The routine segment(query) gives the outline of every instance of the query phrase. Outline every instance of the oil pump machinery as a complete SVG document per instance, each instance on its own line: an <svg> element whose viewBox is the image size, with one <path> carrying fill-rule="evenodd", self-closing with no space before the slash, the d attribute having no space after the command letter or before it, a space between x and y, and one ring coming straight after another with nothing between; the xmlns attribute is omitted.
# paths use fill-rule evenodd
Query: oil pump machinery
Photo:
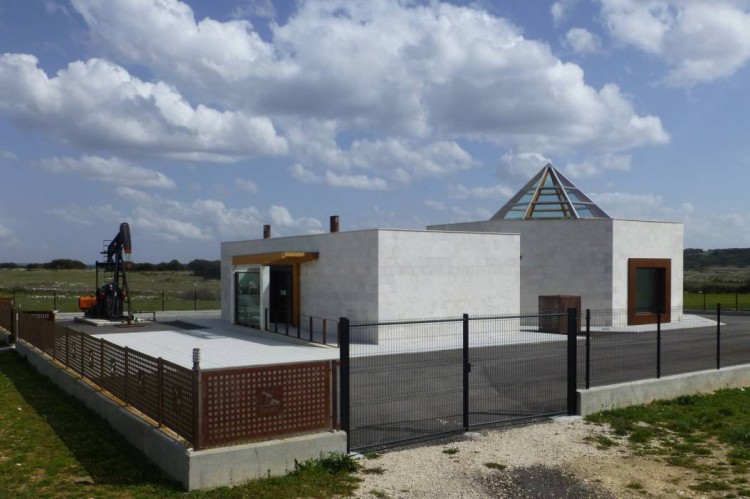
<svg viewBox="0 0 750 499"><path fill-rule="evenodd" d="M129 260L132 249L130 231L128 223L121 223L118 233L109 243L101 254L106 256L106 260L102 262L96 261L96 296L85 296L79 298L79 307L87 317L112 320L132 319L130 298L127 280L126 266L129 270ZM102 283L100 287L100 270L102 274ZM125 305L127 305L127 315L125 311Z"/></svg>

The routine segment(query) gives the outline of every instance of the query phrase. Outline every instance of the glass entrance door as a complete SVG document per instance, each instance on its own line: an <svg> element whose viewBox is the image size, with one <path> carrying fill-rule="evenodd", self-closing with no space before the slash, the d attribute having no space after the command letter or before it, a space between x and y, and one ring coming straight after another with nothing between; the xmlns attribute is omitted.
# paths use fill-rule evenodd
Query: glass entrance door
<svg viewBox="0 0 750 499"><path fill-rule="evenodd" d="M248 269L250 270L235 273L235 322L238 324L252 327L260 329L261 325L261 307L260 284L260 269Z"/></svg>

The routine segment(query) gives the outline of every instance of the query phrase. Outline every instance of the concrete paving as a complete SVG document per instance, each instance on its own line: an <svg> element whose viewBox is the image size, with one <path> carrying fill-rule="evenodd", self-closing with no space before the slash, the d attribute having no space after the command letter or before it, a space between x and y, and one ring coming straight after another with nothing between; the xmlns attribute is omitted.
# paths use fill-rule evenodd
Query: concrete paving
<svg viewBox="0 0 750 499"><path fill-rule="evenodd" d="M182 321L177 320L149 321L135 324L131 327L116 325L96 326L68 321L61 324L123 347L128 347L156 358L161 357L171 362L188 368L192 368L192 352L195 347L201 349L201 367L205 369L327 360L336 360L340 357L338 349L280 336L245 327L232 325L218 318L194 316Z"/></svg>

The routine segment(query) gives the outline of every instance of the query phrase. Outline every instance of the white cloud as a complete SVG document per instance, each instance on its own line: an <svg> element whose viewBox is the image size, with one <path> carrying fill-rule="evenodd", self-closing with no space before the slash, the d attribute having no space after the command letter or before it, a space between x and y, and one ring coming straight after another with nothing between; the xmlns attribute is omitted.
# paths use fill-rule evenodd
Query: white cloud
<svg viewBox="0 0 750 499"><path fill-rule="evenodd" d="M326 170L323 174L320 175L305 167L299 164L295 164L290 169L292 176L298 180L305 183L324 184L334 187L341 188L349 188L361 190L388 190L388 182L382 178L376 177L370 177L366 175L356 175L336 173L330 170Z"/></svg>
<svg viewBox="0 0 750 499"><path fill-rule="evenodd" d="M450 197L457 199L493 199L504 200L510 197L515 191L507 186L498 184L490 186L467 187L462 184L458 184L449 186L448 191Z"/></svg>
<svg viewBox="0 0 750 499"><path fill-rule="evenodd" d="M162 157L221 161L266 154L278 155L287 153L287 145L284 139L278 136L270 120L234 111L221 111L202 105L193 107L172 87L160 82L155 84L144 82L128 73L125 69L102 59L74 62L51 78L39 67L36 57L23 54L1 54L0 62L0 113L5 113L18 122L50 133L65 141L88 147L133 151Z"/></svg>
<svg viewBox="0 0 750 499"><path fill-rule="evenodd" d="M92 205L86 206L77 206L73 205L61 207L57 207L51 210L50 213L64 221L75 225L88 226L100 225L101 222L109 223L113 220L118 220L123 218L121 212L116 209L110 204L94 206Z"/></svg>
<svg viewBox="0 0 750 499"><path fill-rule="evenodd" d="M232 18L236 19L240 19L248 17L275 18L277 14L277 11L271 0L245 0L237 6L235 8L231 15Z"/></svg>
<svg viewBox="0 0 750 499"><path fill-rule="evenodd" d="M14 231L6 225L0 222L0 241L4 246L13 247L17 247L21 246L21 241L16 235Z"/></svg>
<svg viewBox="0 0 750 499"><path fill-rule="evenodd" d="M574 53L581 55L585 55L597 53L601 50L601 41L598 36L583 28L572 28L566 33L564 41L565 46Z"/></svg>
<svg viewBox="0 0 750 499"><path fill-rule="evenodd" d="M4 160L13 161L18 159L17 155L14 153L10 151L0 150L0 159Z"/></svg>
<svg viewBox="0 0 750 499"><path fill-rule="evenodd" d="M571 9L578 3L578 0L559 0L554 2L550 9L554 24L556 25L560 23L567 18Z"/></svg>
<svg viewBox="0 0 750 499"><path fill-rule="evenodd" d="M439 201L432 200L428 200L424 202L425 206L426 206L433 209L438 211L442 211L446 208L444 203Z"/></svg>
<svg viewBox="0 0 750 499"><path fill-rule="evenodd" d="M344 174L340 175L330 171L326 171L324 179L326 184L334 187L351 188L365 190L388 190L388 184L384 179L375 177L375 178L364 175L350 175Z"/></svg>
<svg viewBox="0 0 750 499"><path fill-rule="evenodd" d="M120 187L116 190L120 196L131 203L133 227L170 240L197 241L236 239L253 239L260 236L263 224L270 222L290 233L304 233L319 232L322 226L319 220L309 217L295 218L287 208L277 205L272 206L265 212L253 206L240 208L229 208L221 201L213 199L199 199L187 202L167 198L126 187ZM282 235L280 231L274 231L278 235Z"/></svg>
<svg viewBox="0 0 750 499"><path fill-rule="evenodd" d="M246 179L237 178L234 182L235 187L245 192L251 193L255 193L260 192L257 183Z"/></svg>
<svg viewBox="0 0 750 499"><path fill-rule="evenodd" d="M545 166L552 161L541 153L535 152L519 152L509 151L502 156L499 162L498 173L499 177L525 180L529 179Z"/></svg>
<svg viewBox="0 0 750 499"><path fill-rule="evenodd" d="M105 158L94 156L84 156L79 159L69 158L51 158L40 160L41 166L48 172L59 174L71 174L79 176L84 179L91 179L123 186L154 188L175 188L175 182L160 172L135 165L115 157Z"/></svg>
<svg viewBox="0 0 750 499"><path fill-rule="evenodd" d="M579 162L572 162L568 164L566 169L572 177L589 177L597 175L605 171L629 171L631 167L631 157L628 155L604 155L592 158L589 158Z"/></svg>
<svg viewBox="0 0 750 499"><path fill-rule="evenodd" d="M601 0L603 17L612 37L620 43L633 46L643 51L663 58L670 67L665 80L668 84L687 87L732 75L750 60L750 2L742 0Z"/></svg>
<svg viewBox="0 0 750 499"><path fill-rule="evenodd" d="M264 41L247 21L196 20L190 7L176 0L103 2L96 0L74 0L73 5L83 15L93 36L116 57L145 66L167 81L183 86L187 94L255 115L268 116L285 129L306 123L332 123L336 134L365 132L380 137L405 137L431 142L465 139L485 141L519 149L555 151L586 148L604 152L666 142L668 138L657 116L638 116L631 103L614 84L597 89L586 84L581 67L557 59L546 44L525 38L517 26L478 8L432 2L426 5L390 0L357 1L341 0L302 2L284 25L273 25L270 40ZM324 144L320 152L331 149Z"/></svg>
<svg viewBox="0 0 750 499"><path fill-rule="evenodd" d="M676 221L689 222L694 211L693 206L689 203L683 203L677 207L671 207L665 204L662 195L644 194L637 194L618 192L607 192L609 193L591 194L590 198L612 217L625 219L642 220Z"/></svg>

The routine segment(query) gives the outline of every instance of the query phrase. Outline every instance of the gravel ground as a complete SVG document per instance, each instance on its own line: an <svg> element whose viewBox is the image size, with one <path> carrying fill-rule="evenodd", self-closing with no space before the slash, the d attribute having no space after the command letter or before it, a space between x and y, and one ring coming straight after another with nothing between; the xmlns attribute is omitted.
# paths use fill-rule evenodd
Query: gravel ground
<svg viewBox="0 0 750 499"><path fill-rule="evenodd" d="M387 451L374 458L360 460L364 467L360 474L362 482L355 496L363 498L506 498L523 499L564 498L577 499L637 497L701 497L687 487L691 482L690 472L648 459L632 456L623 443L606 449L598 449L591 439L599 435L609 435L607 428L585 423L580 417L567 417L526 426L467 433L455 439Z"/></svg>

